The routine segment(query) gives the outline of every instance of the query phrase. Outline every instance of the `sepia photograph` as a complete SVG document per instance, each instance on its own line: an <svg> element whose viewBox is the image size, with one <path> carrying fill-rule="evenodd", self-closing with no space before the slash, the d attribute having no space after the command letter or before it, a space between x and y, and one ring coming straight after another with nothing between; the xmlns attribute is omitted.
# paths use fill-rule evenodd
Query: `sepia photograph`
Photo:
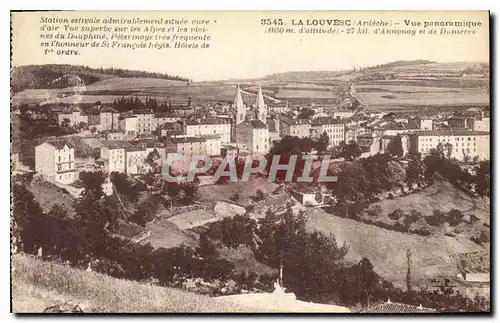
<svg viewBox="0 0 500 323"><path fill-rule="evenodd" d="M491 169L490 158L490 11L11 11L11 81L10 85L11 163L11 313L323 313L349 315L384 314L430 315L464 313L490 315Z"/></svg>

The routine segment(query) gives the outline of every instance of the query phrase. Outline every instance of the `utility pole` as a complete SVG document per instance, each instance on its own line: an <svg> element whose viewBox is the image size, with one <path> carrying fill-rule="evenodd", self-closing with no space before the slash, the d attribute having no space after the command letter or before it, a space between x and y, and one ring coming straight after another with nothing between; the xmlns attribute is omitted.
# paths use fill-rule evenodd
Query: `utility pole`
<svg viewBox="0 0 500 323"><path fill-rule="evenodd" d="M412 264L411 257L411 250L408 248L406 252L407 260L407 267L408 265L406 279L407 287L407 291L410 291L412 287L411 284L411 268Z"/></svg>

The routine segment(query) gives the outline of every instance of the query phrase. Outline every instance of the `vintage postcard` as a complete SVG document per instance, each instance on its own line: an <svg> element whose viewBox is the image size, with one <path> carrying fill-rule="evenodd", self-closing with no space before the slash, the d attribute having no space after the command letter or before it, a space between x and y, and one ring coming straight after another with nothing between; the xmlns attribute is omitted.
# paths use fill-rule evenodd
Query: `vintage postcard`
<svg viewBox="0 0 500 323"><path fill-rule="evenodd" d="M490 72L489 45L490 13L485 11L36 11L11 13L11 166L12 186L11 225L12 313L295 313L490 313Z"/></svg>

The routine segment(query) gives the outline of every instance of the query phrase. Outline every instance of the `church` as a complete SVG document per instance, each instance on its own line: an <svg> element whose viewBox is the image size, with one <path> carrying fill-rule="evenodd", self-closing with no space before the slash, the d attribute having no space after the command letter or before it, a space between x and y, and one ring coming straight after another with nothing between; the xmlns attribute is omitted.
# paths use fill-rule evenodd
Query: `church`
<svg viewBox="0 0 500 323"><path fill-rule="evenodd" d="M244 105L241 92L241 89L238 84L233 107L235 114L235 142L241 149L253 156L264 155L268 153L270 148L270 140L269 129L266 123L267 121L268 109L263 97L261 86L259 88L254 108L249 109Z"/></svg>

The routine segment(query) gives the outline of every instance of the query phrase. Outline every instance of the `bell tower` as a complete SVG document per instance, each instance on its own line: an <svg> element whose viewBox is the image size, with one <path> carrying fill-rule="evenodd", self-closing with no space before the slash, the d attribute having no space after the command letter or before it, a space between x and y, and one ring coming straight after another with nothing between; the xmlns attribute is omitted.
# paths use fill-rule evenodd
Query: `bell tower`
<svg viewBox="0 0 500 323"><path fill-rule="evenodd" d="M258 112L258 119L262 121L265 125L266 124L267 116L268 113L266 104L265 103L262 92L261 86L259 84L259 88L256 100L256 105Z"/></svg>
<svg viewBox="0 0 500 323"><path fill-rule="evenodd" d="M246 115L246 109L243 103L240 87L238 83L236 96L234 102L234 107L236 110L236 126L245 121Z"/></svg>

